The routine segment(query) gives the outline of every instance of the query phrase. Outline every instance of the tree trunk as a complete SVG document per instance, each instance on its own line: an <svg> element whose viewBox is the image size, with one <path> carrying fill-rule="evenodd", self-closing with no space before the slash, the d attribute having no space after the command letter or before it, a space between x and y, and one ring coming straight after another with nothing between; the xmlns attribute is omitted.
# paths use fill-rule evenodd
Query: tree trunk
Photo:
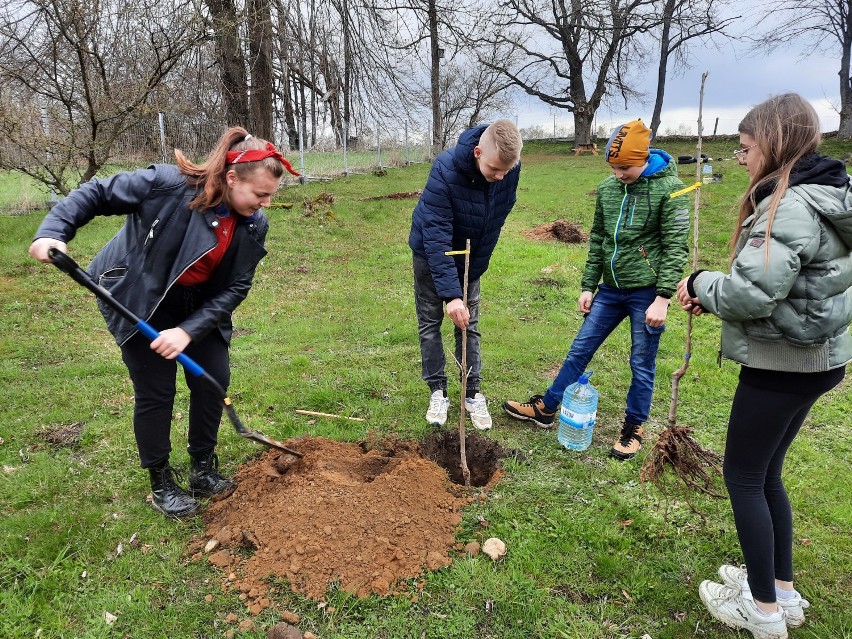
<svg viewBox="0 0 852 639"><path fill-rule="evenodd" d="M594 111L592 108L579 105L579 109L575 109L574 114L575 144L589 144L591 141L591 134L594 116Z"/></svg>
<svg viewBox="0 0 852 639"><path fill-rule="evenodd" d="M433 156L437 156L443 149L443 128L440 104L440 63L438 35L438 18L436 0L429 0L428 7L428 15L431 55L431 79L432 135Z"/></svg>
<svg viewBox="0 0 852 639"><path fill-rule="evenodd" d="M838 130L838 138L841 140L848 140L852 139L852 76L850 66L850 55L852 55L852 33L847 32L842 48L841 65L839 73L840 87L840 101L841 105L840 114L840 120Z"/></svg>
<svg viewBox="0 0 852 639"><path fill-rule="evenodd" d="M271 8L269 0L248 0L248 30L251 74L250 97L251 125L253 134L267 140L274 141L274 135L272 118L273 112L273 81Z"/></svg>
<svg viewBox="0 0 852 639"><path fill-rule="evenodd" d="M661 122L661 111L663 106L669 56L670 37L671 21L674 9L675 0L667 0L663 9L662 22L663 26L660 38L660 54L658 66L658 73L656 93L654 108L651 120L650 127L653 135L656 135Z"/></svg>
<svg viewBox="0 0 852 639"><path fill-rule="evenodd" d="M215 36L216 56L220 69L226 118L229 125L248 125L250 118L248 102L246 72L239 34L239 26L236 9L233 0L206 0L212 19Z"/></svg>

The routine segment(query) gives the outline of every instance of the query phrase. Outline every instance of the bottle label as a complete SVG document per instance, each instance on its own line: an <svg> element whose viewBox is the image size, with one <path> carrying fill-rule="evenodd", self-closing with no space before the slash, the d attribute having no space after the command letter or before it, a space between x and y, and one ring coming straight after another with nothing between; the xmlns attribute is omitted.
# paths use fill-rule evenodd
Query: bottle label
<svg viewBox="0 0 852 639"><path fill-rule="evenodd" d="M570 427L578 429L587 429L594 426L596 419L596 410L588 413L579 413L571 410L563 406L561 409L561 414L562 418Z"/></svg>

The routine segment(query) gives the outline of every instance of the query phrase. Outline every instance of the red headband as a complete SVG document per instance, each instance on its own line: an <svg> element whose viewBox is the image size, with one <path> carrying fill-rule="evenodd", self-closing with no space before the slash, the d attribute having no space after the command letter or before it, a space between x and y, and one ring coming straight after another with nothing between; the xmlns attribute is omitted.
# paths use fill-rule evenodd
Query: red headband
<svg viewBox="0 0 852 639"><path fill-rule="evenodd" d="M226 155L227 164L233 164L259 161L271 157L279 160L288 172L296 176L301 175L295 171L290 163L275 147L272 143L267 143L265 149L253 149L241 151L228 151Z"/></svg>

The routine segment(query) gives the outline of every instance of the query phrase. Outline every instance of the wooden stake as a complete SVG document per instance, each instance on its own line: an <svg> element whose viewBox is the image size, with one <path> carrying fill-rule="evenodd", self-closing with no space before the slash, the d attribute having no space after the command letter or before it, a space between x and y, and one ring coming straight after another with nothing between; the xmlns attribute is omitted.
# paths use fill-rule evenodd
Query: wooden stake
<svg viewBox="0 0 852 639"><path fill-rule="evenodd" d="M465 418L466 414L465 407L465 403L468 377L469 373L466 360L467 356L467 326L462 331L461 385L460 419L459 424L460 455L461 461L461 468L466 488L470 486L470 471L467 464L466 451ZM470 258L470 239L466 239L466 243L464 276L463 277L463 303L465 308L468 308L468 277Z"/></svg>
<svg viewBox="0 0 852 639"><path fill-rule="evenodd" d="M692 437L690 428L676 425L679 389L679 383L688 368L691 355L693 314L689 313L687 317L686 340L686 349L682 366L672 374L672 388L667 427L663 431L646 457L640 472L640 480L653 482L659 489L663 490L663 475L669 467L686 486L718 498L724 496L714 489L714 476L721 475L721 455L701 447ZM703 126L702 119L704 87L708 72L704 72L701 78L700 98L699 102L696 183L700 187L695 189L694 206L692 272L698 269L698 229L700 198L700 188L703 164L701 155Z"/></svg>
<svg viewBox="0 0 852 639"><path fill-rule="evenodd" d="M363 418L351 417L342 415L325 413L321 412L312 411L308 410L296 409L295 411L297 414L322 417L346 419L360 422L367 421Z"/></svg>
<svg viewBox="0 0 852 639"><path fill-rule="evenodd" d="M687 313L687 319L685 353L683 364L672 375L672 385L671 398L668 416L668 428L674 427L676 423L680 380L684 375L688 367L691 356L693 313ZM701 77L698 118L698 134L696 156L698 160L696 167L696 182L700 183L702 179L703 160L702 155L702 143L703 125L702 121L704 90L706 80L709 72L704 72ZM692 253L692 273L698 269L698 239L700 198L701 188L696 188L694 194L693 240Z"/></svg>

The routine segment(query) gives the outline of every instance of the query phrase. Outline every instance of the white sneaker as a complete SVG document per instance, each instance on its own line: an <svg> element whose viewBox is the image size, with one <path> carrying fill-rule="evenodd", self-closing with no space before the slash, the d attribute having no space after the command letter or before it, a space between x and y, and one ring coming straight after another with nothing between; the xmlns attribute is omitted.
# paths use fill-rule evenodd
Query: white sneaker
<svg viewBox="0 0 852 639"><path fill-rule="evenodd" d="M472 422L475 427L480 430L487 430L492 428L492 419L488 411L486 399L482 393L477 392L474 398L465 398L465 409L470 416Z"/></svg>
<svg viewBox="0 0 852 639"><path fill-rule="evenodd" d="M733 628L742 628L750 631L756 639L788 639L787 625L785 621L786 613L781 607L775 612L766 614L761 611L754 602L750 592L731 588L726 585L706 580L699 585L699 592L701 599L712 616L727 626Z"/></svg>
<svg viewBox="0 0 852 639"><path fill-rule="evenodd" d="M444 396L444 392L440 389L433 392L430 398L429 407L426 413L426 419L429 424L436 426L442 426L446 423L449 404L449 398Z"/></svg>
<svg viewBox="0 0 852 639"><path fill-rule="evenodd" d="M809 601L805 599L796 591L794 597L786 599L777 598L777 604L787 613L786 622L788 627L801 627L805 622L805 618L804 609L810 607ZM724 564L718 570L718 574L726 585L736 590L749 590L747 579L747 573L744 566L739 567L727 564Z"/></svg>

